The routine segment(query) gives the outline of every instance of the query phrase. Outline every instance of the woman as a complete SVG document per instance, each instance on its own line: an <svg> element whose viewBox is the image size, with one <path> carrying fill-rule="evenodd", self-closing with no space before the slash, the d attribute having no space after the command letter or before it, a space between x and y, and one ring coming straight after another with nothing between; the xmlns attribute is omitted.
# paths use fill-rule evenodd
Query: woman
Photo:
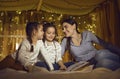
<svg viewBox="0 0 120 79"><path fill-rule="evenodd" d="M109 50L101 49L103 50L98 50L94 48L93 44L94 43L92 42L97 43L103 46L108 46L106 47L113 49L117 49L109 44L109 46L105 45L108 43L106 43L102 40L90 32L88 31L81 32L83 33L78 32L77 28L78 26L77 22L72 19L66 19L62 21L63 31L65 35L65 38L63 39L61 44L62 48L62 56L66 50L70 50L69 51L75 60L76 61L86 61L90 62L90 63L95 65L95 67L103 67L108 68L112 70L117 70L115 69L120 68L119 56L117 56L117 55L113 53L115 52L111 53ZM118 49L115 51L120 53L120 50Z"/></svg>
<svg viewBox="0 0 120 79"><path fill-rule="evenodd" d="M53 23L45 22L43 24L44 38L43 39L44 45L48 53L47 54L49 57L50 62L49 60L49 62L53 64L54 70L60 70L58 69L62 70L66 70L67 67L73 63L68 62L70 63L66 63L64 64L62 60L61 53L61 47L59 43L55 40L56 34L57 36L57 31L55 25ZM45 63L43 58L43 61L37 63L36 65L38 66L47 68L49 71L50 66L49 68L47 64L46 63L46 61ZM42 56L39 56L40 60Z"/></svg>

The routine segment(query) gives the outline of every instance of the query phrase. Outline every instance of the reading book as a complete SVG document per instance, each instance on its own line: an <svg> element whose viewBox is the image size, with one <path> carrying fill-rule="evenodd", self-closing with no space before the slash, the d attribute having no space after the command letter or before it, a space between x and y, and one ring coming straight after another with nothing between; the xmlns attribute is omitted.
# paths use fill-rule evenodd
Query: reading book
<svg viewBox="0 0 120 79"><path fill-rule="evenodd" d="M85 61L81 61L79 62L78 62L68 67L66 71L74 71L80 68L84 67L90 63Z"/></svg>

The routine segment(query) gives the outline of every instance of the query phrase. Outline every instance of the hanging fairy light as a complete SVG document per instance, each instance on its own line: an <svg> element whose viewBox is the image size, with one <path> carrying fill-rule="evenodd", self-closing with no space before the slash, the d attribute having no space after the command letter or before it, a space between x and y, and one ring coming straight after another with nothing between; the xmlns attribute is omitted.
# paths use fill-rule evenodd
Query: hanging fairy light
<svg viewBox="0 0 120 79"><path fill-rule="evenodd" d="M78 24L80 25L82 23L79 22Z"/></svg>
<svg viewBox="0 0 120 79"><path fill-rule="evenodd" d="M87 21L84 21L84 25L86 22Z"/></svg>
<svg viewBox="0 0 120 79"><path fill-rule="evenodd" d="M49 17L50 22L53 18L51 17Z"/></svg>
<svg viewBox="0 0 120 79"><path fill-rule="evenodd" d="M68 16L71 18L73 18L73 16Z"/></svg>
<svg viewBox="0 0 120 79"><path fill-rule="evenodd" d="M32 11L31 10L30 15L33 16L34 12Z"/></svg>
<svg viewBox="0 0 120 79"><path fill-rule="evenodd" d="M51 16L53 17L55 15L52 14Z"/></svg>
<svg viewBox="0 0 120 79"><path fill-rule="evenodd" d="M79 20L81 17L78 17Z"/></svg>
<svg viewBox="0 0 120 79"><path fill-rule="evenodd" d="M30 21L36 21L40 22L44 20L48 21L52 22L50 21L55 21L55 25L57 26L58 31L58 35L59 43L64 35L62 31L61 33L62 29L62 27L60 23L61 20L65 18L71 18L75 20L78 24L79 25L78 29L80 32L86 30L88 30L94 33L95 33L96 26L95 22L96 18L96 15L91 16L93 17L86 15L81 16L61 14L52 13L48 12L40 11L40 13L33 11L15 11L13 15L12 13L12 17L10 23L11 23L10 27L10 32L8 29L7 32L9 31L10 35L8 36L12 36L8 38L11 38L12 48L13 46L12 50L13 52L13 50L18 48L19 44L19 40L17 41L16 41L17 39L15 38L20 38L18 39L22 40L23 36L20 35L25 35L25 31L22 29L21 31L21 27L18 26L17 28L16 25L12 24L13 23L23 26L26 26L26 23ZM8 13L7 15L7 12L6 11L6 15L5 14L5 12L1 12L0 15L0 17L7 16L11 13ZM15 31L17 29L21 32L16 33ZM21 22L25 22L24 23L20 23L18 22L22 20L25 20ZM2 21L6 21L5 20L0 18ZM4 43L3 42L4 40L1 40L0 42ZM5 26L4 28L7 29ZM90 17L90 19L87 18ZM34 15L35 17L32 16ZM10 17L6 17L8 18ZM3 28L3 26L1 27ZM2 48L2 44L1 45ZM5 48L4 46L3 48ZM36 17L38 18L35 18ZM25 30L25 27L24 28Z"/></svg>
<svg viewBox="0 0 120 79"><path fill-rule="evenodd" d="M17 50L19 46L19 44L17 42L16 45L15 49Z"/></svg>
<svg viewBox="0 0 120 79"><path fill-rule="evenodd" d="M16 11L17 14L21 14L23 12L20 11Z"/></svg>
<svg viewBox="0 0 120 79"><path fill-rule="evenodd" d="M72 18L75 19L75 17Z"/></svg>
<svg viewBox="0 0 120 79"><path fill-rule="evenodd" d="M59 20L60 21L63 16L61 13L57 20Z"/></svg>
<svg viewBox="0 0 120 79"><path fill-rule="evenodd" d="M2 20L0 20L0 32L4 31L3 30L2 24Z"/></svg>
<svg viewBox="0 0 120 79"><path fill-rule="evenodd" d="M4 16L4 12L1 12L1 16Z"/></svg>
<svg viewBox="0 0 120 79"><path fill-rule="evenodd" d="M19 16L15 16L14 21L17 25L19 22Z"/></svg>
<svg viewBox="0 0 120 79"><path fill-rule="evenodd" d="M25 22L27 23L28 21L26 18Z"/></svg>
<svg viewBox="0 0 120 79"><path fill-rule="evenodd" d="M41 19L45 19L45 16L44 18L43 15Z"/></svg>

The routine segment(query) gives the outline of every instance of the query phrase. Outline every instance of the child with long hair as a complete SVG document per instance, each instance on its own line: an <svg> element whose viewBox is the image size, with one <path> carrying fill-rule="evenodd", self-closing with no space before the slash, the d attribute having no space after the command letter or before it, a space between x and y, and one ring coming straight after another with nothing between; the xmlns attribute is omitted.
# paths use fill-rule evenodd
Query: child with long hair
<svg viewBox="0 0 120 79"><path fill-rule="evenodd" d="M19 61L26 71L30 72L34 69L33 68L38 61L38 58L37 58L41 50L41 53L45 60L47 64L48 64L51 69L49 70L53 70L52 64L48 62L49 58L50 57L47 57L46 53L47 53L44 47L42 40L44 32L43 31L43 25L41 23L35 22L29 22L28 24L27 22L26 29L26 37L22 42L20 45L19 50L20 51L18 51L15 53L14 53L11 55L14 60L15 58L15 61ZM2 62L1 65L3 64ZM20 69L15 69L18 70ZM10 65L9 67L11 67ZM14 68L14 65L13 66Z"/></svg>

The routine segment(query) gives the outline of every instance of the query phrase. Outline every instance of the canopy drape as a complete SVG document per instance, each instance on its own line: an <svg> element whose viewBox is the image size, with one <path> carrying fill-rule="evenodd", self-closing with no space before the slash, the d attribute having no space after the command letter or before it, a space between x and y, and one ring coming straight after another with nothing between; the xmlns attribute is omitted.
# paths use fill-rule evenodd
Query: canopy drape
<svg viewBox="0 0 120 79"><path fill-rule="evenodd" d="M92 10L98 6L100 6L98 5L106 0L0 0L0 11L16 11L20 10L18 11L27 10L43 10L49 12L61 14L65 14L76 15L82 15L87 14L92 11Z"/></svg>

